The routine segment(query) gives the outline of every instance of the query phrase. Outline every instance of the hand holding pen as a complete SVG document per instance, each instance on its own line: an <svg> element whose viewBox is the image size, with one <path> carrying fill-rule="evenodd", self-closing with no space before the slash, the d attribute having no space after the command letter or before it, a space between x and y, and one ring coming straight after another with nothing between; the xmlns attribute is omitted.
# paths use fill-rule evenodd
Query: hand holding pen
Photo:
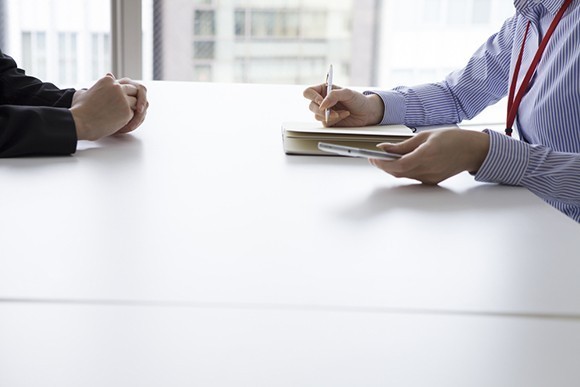
<svg viewBox="0 0 580 387"><path fill-rule="evenodd" d="M331 65L325 83L309 87L304 90L303 94L306 99L310 100L309 110L314 113L316 120L321 122L326 127L336 126L343 127L359 127L378 124L382 121L384 112L384 105L382 100L377 94L363 95L362 93L345 88L339 87L333 84L333 69Z"/></svg>

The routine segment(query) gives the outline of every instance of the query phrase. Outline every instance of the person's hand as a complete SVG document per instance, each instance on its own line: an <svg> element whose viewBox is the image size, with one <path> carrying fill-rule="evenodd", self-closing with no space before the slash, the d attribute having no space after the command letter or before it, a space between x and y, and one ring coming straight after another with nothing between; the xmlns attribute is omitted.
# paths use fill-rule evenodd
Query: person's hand
<svg viewBox="0 0 580 387"><path fill-rule="evenodd" d="M135 115L134 111L137 107L139 90L136 86L117 82L112 74L107 74L87 90L80 90L75 93L70 110L74 120L79 140L96 140L113 134L125 128L133 119Z"/></svg>
<svg viewBox="0 0 580 387"><path fill-rule="evenodd" d="M315 119L322 122L324 126L358 127L362 126L375 125L381 122L384 114L384 105L382 100L378 95L372 94L368 96L350 89L334 86L332 91L326 96L327 85L325 84L308 87L303 93L304 97L310 101L309 109L315 114ZM325 119L325 109L331 109L328 123Z"/></svg>
<svg viewBox="0 0 580 387"><path fill-rule="evenodd" d="M459 129L447 129L421 132L410 139L397 144L379 144L378 147L387 152L405 155L399 159L391 161L386 161L374 159L369 160L371 164L396 177L405 177L421 181L422 183L435 185L442 181L463 171L474 173L478 171L486 157L489 150L489 137L486 133Z"/></svg>
<svg viewBox="0 0 580 387"><path fill-rule="evenodd" d="M127 133L133 131L141 125L145 119L149 105L147 98L147 90L145 86L134 81L128 78L123 78L118 81L122 86L128 100L131 105L134 112L133 118L123 127L116 133Z"/></svg>

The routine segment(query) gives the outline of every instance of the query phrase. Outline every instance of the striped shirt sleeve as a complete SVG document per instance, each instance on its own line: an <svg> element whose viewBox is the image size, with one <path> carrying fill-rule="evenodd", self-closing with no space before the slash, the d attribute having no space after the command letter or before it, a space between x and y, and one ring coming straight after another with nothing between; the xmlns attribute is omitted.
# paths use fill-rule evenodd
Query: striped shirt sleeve
<svg viewBox="0 0 580 387"><path fill-rule="evenodd" d="M580 207L580 195L578 183L580 175L580 154L576 153L556 152L543 145L533 145L513 139L495 131L485 130L490 136L490 150L486 159L475 176L476 181L501 183L503 184L524 186L541 198L548 200L556 200L561 203Z"/></svg>

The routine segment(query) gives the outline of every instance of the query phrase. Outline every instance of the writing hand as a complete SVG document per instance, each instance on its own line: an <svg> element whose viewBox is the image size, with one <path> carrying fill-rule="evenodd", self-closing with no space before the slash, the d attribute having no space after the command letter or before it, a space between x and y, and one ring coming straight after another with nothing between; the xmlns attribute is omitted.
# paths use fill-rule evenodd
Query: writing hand
<svg viewBox="0 0 580 387"><path fill-rule="evenodd" d="M326 96L326 84L319 84L321 85L311 86L304 90L303 94L306 99L310 100L309 108L315 115L315 119L322 122L324 126L331 126L352 127L374 125L381 122L384 114L384 106L381 98L374 94L366 96L361 93L345 88L334 86L332 91ZM325 118L325 113L326 109L331 109L330 115L328 123Z"/></svg>

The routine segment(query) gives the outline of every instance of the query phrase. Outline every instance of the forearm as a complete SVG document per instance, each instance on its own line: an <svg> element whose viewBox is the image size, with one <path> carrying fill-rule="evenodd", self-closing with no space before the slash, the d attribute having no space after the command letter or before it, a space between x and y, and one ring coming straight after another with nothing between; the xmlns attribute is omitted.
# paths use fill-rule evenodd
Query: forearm
<svg viewBox="0 0 580 387"><path fill-rule="evenodd" d="M421 126L457 123L474 117L488 106L498 101L507 94L507 89L514 32L515 22L513 18L506 21L500 31L489 38L472 56L465 67L448 75L442 82L426 84L410 87L400 87L387 91L371 91L381 96L385 106L382 124L404 124L410 126Z"/></svg>
<svg viewBox="0 0 580 387"><path fill-rule="evenodd" d="M0 106L0 157L14 157L28 155L70 155L76 151L77 140L74 122L70 111L64 108L42 107Z"/></svg>
<svg viewBox="0 0 580 387"><path fill-rule="evenodd" d="M449 124L461 122L466 117L460 114L456 101L451 92L450 88L443 83L439 84L428 84L411 87L399 87L392 90L384 91L375 91L374 93L381 97L384 104L384 115L381 122L382 125L395 124L402 124L413 127L430 125Z"/></svg>
<svg viewBox="0 0 580 387"><path fill-rule="evenodd" d="M488 131L490 135L490 149L487 157L482 166L475 176L476 180L480 181L493 182L511 185L519 185L525 187L543 199L557 201L561 203L580 207L580 154L572 153L556 152L544 146L528 144L522 141L512 139L498 132Z"/></svg>
<svg viewBox="0 0 580 387"><path fill-rule="evenodd" d="M35 77L27 76L23 70L19 69L13 59L5 55L0 52L0 103L6 105L37 106L43 106L62 107L67 108L71 106L72 100L75 90L73 89L60 89L56 86L50 83L43 82Z"/></svg>

